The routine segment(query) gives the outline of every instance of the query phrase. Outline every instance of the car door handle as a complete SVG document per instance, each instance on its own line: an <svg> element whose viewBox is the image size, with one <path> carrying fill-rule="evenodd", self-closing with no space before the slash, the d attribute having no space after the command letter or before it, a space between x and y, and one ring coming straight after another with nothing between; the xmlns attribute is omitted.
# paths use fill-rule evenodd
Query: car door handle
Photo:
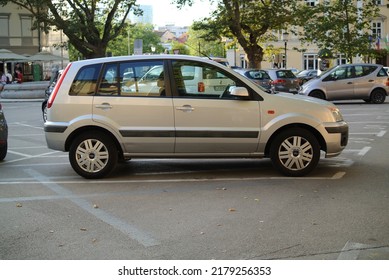
<svg viewBox="0 0 389 280"><path fill-rule="evenodd" d="M185 112L190 112L194 111L194 108L190 105L184 105L180 107L176 107L176 110L179 110Z"/></svg>
<svg viewBox="0 0 389 280"><path fill-rule="evenodd" d="M353 84L353 82L349 82L346 84Z"/></svg>
<svg viewBox="0 0 389 280"><path fill-rule="evenodd" d="M94 106L96 107L96 108L105 110L112 109L112 105L111 105L108 103L103 103L99 105Z"/></svg>
<svg viewBox="0 0 389 280"><path fill-rule="evenodd" d="M374 80L370 80L367 82L374 82Z"/></svg>

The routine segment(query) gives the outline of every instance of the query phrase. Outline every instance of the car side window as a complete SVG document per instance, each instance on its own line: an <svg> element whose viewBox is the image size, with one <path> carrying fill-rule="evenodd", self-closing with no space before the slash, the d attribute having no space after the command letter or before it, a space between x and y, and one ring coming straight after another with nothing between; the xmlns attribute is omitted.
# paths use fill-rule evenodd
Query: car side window
<svg viewBox="0 0 389 280"><path fill-rule="evenodd" d="M147 96L151 97L164 96L167 94L165 89L166 83L165 79L163 62L164 61L160 60L154 61L130 62L124 62L120 64L119 81L120 87L120 91L122 96L130 96L137 97L141 96L143 97Z"/></svg>
<svg viewBox="0 0 389 280"><path fill-rule="evenodd" d="M240 81L224 72L223 70L208 64L197 62L181 61L177 60L172 62L173 70L173 76L179 97L192 98L226 99L235 99L235 97L229 95L229 90L234 86L243 86Z"/></svg>
<svg viewBox="0 0 389 280"><path fill-rule="evenodd" d="M107 63L106 65L105 63L103 70L100 84L98 89L97 92L98 95L119 95L118 83L117 76L118 69L117 63Z"/></svg>
<svg viewBox="0 0 389 280"><path fill-rule="evenodd" d="M81 68L74 79L70 88L69 95L74 96L91 96L95 94L98 78L102 64L95 64L93 65L89 65Z"/></svg>

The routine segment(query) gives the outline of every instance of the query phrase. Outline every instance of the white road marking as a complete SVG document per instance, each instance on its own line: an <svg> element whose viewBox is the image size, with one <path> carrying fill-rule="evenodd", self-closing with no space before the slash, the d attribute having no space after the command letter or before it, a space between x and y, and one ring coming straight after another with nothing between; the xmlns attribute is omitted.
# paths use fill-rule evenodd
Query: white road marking
<svg viewBox="0 0 389 280"><path fill-rule="evenodd" d="M102 184L116 184L139 183L170 183L193 182L208 182L231 181L245 181L268 180L289 180L292 178L285 176L281 176L279 177L276 176L272 177L259 177L225 178L189 178L167 179L140 179L118 180L76 180L72 181L66 180L59 180L55 181L50 179L49 177L44 177L48 180L42 181L25 181L15 178L15 181L0 181L0 185L30 184L48 184L52 183L57 184L95 184L93 185ZM329 177L312 177L308 176L304 177L293 177L293 180L337 180L342 178L347 172L337 172ZM146 174L140 174L146 176L149 174L145 173ZM164 172L163 174L170 174Z"/></svg>
<svg viewBox="0 0 389 280"><path fill-rule="evenodd" d="M71 191L62 187L58 183L52 182L45 176L34 170L30 169L26 169L25 172L29 174L39 182L58 195L67 197L69 200L87 212L99 219L108 224L127 235L141 244L146 247L155 246L160 244L151 234L145 231L141 230L134 225L130 224L125 221L118 218L103 210L99 208L94 208L92 204L88 201L79 197L74 195Z"/></svg>
<svg viewBox="0 0 389 280"><path fill-rule="evenodd" d="M358 257L361 249L366 249L370 247L371 246L359 243L355 243L348 241L343 248L337 259L340 260L356 260Z"/></svg>

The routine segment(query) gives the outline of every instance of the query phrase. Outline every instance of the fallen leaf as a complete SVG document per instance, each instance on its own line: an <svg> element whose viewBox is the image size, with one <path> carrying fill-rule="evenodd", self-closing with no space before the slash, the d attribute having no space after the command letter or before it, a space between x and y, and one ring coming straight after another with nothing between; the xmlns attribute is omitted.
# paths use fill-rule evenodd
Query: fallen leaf
<svg viewBox="0 0 389 280"><path fill-rule="evenodd" d="M87 231L87 229L85 228L80 228L81 231Z"/></svg>
<svg viewBox="0 0 389 280"><path fill-rule="evenodd" d="M229 208L228 211L231 212L235 212L237 210L234 208Z"/></svg>
<svg viewBox="0 0 389 280"><path fill-rule="evenodd" d="M22 207L22 204L21 203L17 203L16 206L17 207Z"/></svg>

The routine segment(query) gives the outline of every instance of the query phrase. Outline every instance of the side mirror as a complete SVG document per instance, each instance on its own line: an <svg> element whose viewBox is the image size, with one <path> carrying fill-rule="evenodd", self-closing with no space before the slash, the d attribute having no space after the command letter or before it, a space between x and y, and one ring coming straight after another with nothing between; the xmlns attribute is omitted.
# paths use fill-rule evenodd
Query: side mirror
<svg viewBox="0 0 389 280"><path fill-rule="evenodd" d="M232 86L230 89L230 94L231 96L244 97L249 97L249 95L248 90L244 87L240 87Z"/></svg>

